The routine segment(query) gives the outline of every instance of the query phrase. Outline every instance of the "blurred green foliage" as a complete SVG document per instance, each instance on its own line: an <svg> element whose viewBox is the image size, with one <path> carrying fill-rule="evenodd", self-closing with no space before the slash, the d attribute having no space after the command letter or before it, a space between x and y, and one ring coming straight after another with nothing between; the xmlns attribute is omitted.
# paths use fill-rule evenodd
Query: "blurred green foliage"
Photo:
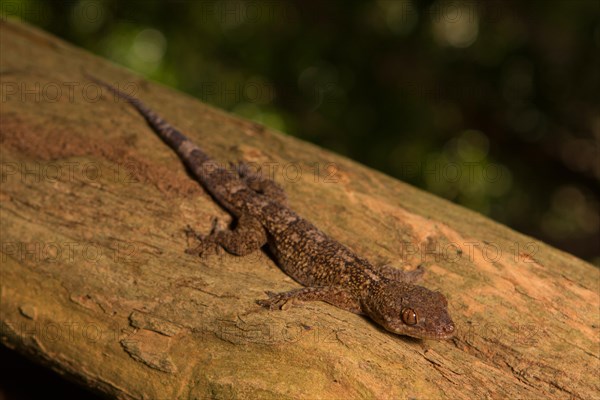
<svg viewBox="0 0 600 400"><path fill-rule="evenodd" d="M22 18L69 41L126 66L147 77L175 87L219 107L331 149L429 191L463 205L600 265L598 196L600 121L599 104L600 4L597 0L507 1L447 1L387 0L366 2L353 0L301 1L220 1L188 0L156 1L82 0L78 1L4 0L1 15Z"/></svg>

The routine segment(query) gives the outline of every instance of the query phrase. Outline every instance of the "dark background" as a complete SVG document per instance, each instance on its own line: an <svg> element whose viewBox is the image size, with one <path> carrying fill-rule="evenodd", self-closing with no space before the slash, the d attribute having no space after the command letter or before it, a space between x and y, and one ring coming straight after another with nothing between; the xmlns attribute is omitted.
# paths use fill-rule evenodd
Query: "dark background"
<svg viewBox="0 0 600 400"><path fill-rule="evenodd" d="M109 0L55 1L39 0L17 1L2 1L2 18L21 18L70 42L137 71L140 75L179 89L223 109L323 146L478 212L600 266L599 226L600 58L600 0L469 1L362 1L340 0L308 1L131 1ZM3 354L1 388L11 381Z"/></svg>
<svg viewBox="0 0 600 400"><path fill-rule="evenodd" d="M308 1L212 1L206 0L148 1L93 0L71 1L28 0L3 2L3 15L16 15L68 41L137 71L141 75L177 88L214 105L330 149L476 211L591 262L600 265L598 199L600 120L600 2L596 0L482 1L362 1L340 0Z"/></svg>

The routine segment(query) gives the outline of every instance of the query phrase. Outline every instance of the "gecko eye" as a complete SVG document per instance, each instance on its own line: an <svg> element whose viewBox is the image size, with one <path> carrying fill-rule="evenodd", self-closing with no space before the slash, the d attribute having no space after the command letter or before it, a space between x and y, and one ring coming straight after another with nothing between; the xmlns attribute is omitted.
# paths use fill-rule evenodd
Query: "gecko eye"
<svg viewBox="0 0 600 400"><path fill-rule="evenodd" d="M415 311L412 309L408 308L403 310L402 310L401 314L402 320L405 324L410 325L415 325L417 322L417 315Z"/></svg>

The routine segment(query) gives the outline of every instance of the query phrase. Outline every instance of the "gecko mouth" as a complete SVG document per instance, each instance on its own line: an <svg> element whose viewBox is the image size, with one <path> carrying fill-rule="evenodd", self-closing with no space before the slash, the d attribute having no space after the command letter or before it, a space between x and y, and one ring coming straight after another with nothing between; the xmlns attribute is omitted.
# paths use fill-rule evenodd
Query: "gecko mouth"
<svg viewBox="0 0 600 400"><path fill-rule="evenodd" d="M401 335L409 336L415 338L422 339L426 339L445 340L450 339L454 337L456 332L455 325L453 323L446 325L437 327L433 330L428 330L420 328L410 327L406 326L396 327L386 327L390 332Z"/></svg>

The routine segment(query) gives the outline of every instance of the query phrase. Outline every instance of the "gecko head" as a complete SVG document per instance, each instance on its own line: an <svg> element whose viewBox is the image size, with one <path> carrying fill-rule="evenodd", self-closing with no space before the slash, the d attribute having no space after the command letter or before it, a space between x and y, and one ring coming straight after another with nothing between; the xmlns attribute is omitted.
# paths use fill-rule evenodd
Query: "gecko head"
<svg viewBox="0 0 600 400"><path fill-rule="evenodd" d="M363 309L371 318L387 330L394 333L422 339L449 339L453 337L455 332L455 326L449 314L447 299L439 292L429 290L423 287L402 282L385 280L374 285L369 290L369 295L362 301Z"/></svg>

